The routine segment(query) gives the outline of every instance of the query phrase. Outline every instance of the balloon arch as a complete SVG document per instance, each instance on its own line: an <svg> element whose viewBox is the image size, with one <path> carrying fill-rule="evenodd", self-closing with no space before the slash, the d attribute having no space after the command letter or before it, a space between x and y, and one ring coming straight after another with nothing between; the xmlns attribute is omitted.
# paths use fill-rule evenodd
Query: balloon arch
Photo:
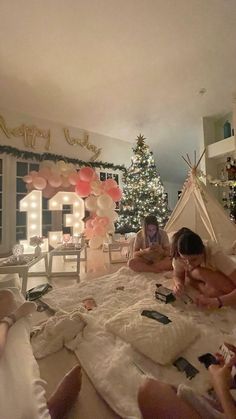
<svg viewBox="0 0 236 419"><path fill-rule="evenodd" d="M25 181L28 192L35 190L41 190L44 198L52 198L58 191L69 192L74 192L80 197L85 199L85 207L90 213L90 217L86 220L85 225L84 233L89 242L91 248L99 248L102 244L107 234L115 232L114 223L118 217L116 210L116 202L119 202L122 196L122 192L116 181L112 179L108 179L104 181L99 180L97 174L93 168L89 167L83 167L78 171L72 163L67 163L61 160L56 163L46 160L40 164L39 171L32 171L22 179Z"/></svg>

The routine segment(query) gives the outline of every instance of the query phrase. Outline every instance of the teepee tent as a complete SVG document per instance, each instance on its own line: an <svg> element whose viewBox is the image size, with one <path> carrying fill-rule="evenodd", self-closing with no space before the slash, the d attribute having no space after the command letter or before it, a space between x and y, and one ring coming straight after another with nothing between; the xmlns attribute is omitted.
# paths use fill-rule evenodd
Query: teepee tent
<svg viewBox="0 0 236 419"><path fill-rule="evenodd" d="M190 168L190 171L187 179L184 185L181 196L168 221L165 227L165 231L168 233L173 233L184 227L189 228L201 236L201 239L210 240L216 243L228 252L231 253L233 243L236 239L236 225L231 222L220 203L208 192L204 184L199 178L197 169L205 151L205 149L197 163L195 158L195 163L193 166L187 154L188 161L182 156L183 158Z"/></svg>

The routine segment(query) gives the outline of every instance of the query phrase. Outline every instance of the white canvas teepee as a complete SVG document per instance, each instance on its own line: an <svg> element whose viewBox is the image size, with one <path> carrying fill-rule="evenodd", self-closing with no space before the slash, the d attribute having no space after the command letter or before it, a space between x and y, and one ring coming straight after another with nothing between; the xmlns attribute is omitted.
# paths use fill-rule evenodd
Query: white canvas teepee
<svg viewBox="0 0 236 419"><path fill-rule="evenodd" d="M231 253L232 247L236 239L236 225L231 222L220 203L208 192L203 182L199 179L197 168L204 153L204 151L197 164L192 166L188 155L188 161L183 157L186 162L191 169L183 188L182 194L165 227L165 231L168 233L173 233L184 227L189 228L201 236L202 239L213 241L222 247L227 253Z"/></svg>

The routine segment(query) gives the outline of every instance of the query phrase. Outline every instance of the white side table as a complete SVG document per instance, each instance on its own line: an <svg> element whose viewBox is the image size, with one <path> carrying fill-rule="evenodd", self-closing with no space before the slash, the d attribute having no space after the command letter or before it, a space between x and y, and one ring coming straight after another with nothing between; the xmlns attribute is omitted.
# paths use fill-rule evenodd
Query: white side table
<svg viewBox="0 0 236 419"><path fill-rule="evenodd" d="M25 262L20 264L14 263L13 264L12 259L11 257L4 260L0 263L0 274L11 274L18 273L19 276L22 277L22 286L21 291L24 296L26 295L27 287L28 276L48 276L48 264L47 253L42 253L42 254L36 257L33 255L23 255L23 259ZM37 263L42 259L44 260L45 266L45 272L30 272L29 274L29 269Z"/></svg>
<svg viewBox="0 0 236 419"><path fill-rule="evenodd" d="M118 263L122 263L127 262L129 258L130 248L131 243L127 240L128 241L115 241L111 243L108 244L109 260L109 261L111 264ZM113 258L114 254L118 254L116 253L120 253L120 257L118 258ZM122 256L123 250L125 250L124 254Z"/></svg>
<svg viewBox="0 0 236 419"><path fill-rule="evenodd" d="M49 277L74 276L80 277L80 263L81 259L80 258L81 252L84 251L84 247L79 248L63 245L54 249L49 252ZM58 256L62 256L64 260L65 255L66 256L72 256L72 255L76 256L76 271L69 271L71 272L66 271L62 271L52 272L53 257Z"/></svg>

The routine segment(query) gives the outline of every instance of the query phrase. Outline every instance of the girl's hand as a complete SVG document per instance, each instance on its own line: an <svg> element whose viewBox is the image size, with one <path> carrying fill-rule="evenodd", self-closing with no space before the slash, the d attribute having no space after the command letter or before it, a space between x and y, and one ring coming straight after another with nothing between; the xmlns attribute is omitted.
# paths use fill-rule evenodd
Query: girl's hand
<svg viewBox="0 0 236 419"><path fill-rule="evenodd" d="M185 288L184 284L181 282L175 282L173 289L174 294L179 297L183 295Z"/></svg>
<svg viewBox="0 0 236 419"><path fill-rule="evenodd" d="M222 365L224 366L218 365L213 365L213 364L209 366L208 370L210 373L212 383L216 391L218 388L219 390L226 389L230 389L232 386L233 382L231 374L231 366L228 364Z"/></svg>
<svg viewBox="0 0 236 419"><path fill-rule="evenodd" d="M196 297L194 301L198 307L202 308L215 309L219 308L219 302L217 298L211 298L201 295L200 295Z"/></svg>

